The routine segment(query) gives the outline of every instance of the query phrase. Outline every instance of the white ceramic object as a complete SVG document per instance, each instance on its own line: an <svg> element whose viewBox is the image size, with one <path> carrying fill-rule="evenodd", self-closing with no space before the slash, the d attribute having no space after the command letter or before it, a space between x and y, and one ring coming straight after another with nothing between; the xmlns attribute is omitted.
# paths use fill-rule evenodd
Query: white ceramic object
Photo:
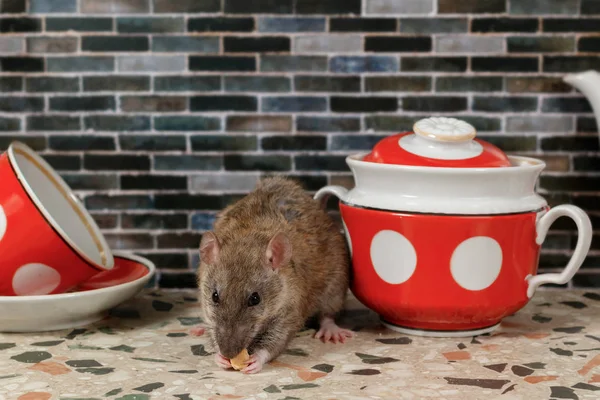
<svg viewBox="0 0 600 400"><path fill-rule="evenodd" d="M133 281L109 287L79 292L34 296L0 296L0 332L38 332L77 328L99 321L106 316L109 310L128 300L140 292L155 273L155 265L148 259L122 251L113 251L114 256L138 262L148 269L149 273Z"/></svg>
<svg viewBox="0 0 600 400"><path fill-rule="evenodd" d="M593 70L589 70L581 72L568 74L563 77L564 81L578 90L586 97L590 104L595 116L597 127L600 127L600 72Z"/></svg>

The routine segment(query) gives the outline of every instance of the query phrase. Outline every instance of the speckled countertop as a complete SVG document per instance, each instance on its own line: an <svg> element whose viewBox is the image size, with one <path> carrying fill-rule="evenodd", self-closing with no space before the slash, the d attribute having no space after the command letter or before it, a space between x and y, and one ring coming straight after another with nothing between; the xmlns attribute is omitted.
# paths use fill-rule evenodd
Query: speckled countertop
<svg viewBox="0 0 600 400"><path fill-rule="evenodd" d="M0 334L0 400L96 399L125 400L163 399L404 399L600 399L600 292L540 291L525 309L505 320L501 328L492 334L475 338L447 339L409 337L384 329L375 314L365 309L351 296L348 301L348 310L340 324L358 331L356 337L345 345L324 344L312 338L313 329L300 332L287 351L257 375L247 375L234 371L219 370L213 362L212 352L205 337L191 334L191 329L201 323L195 293L190 291L164 292L146 291L114 311L107 319L86 328L40 334Z"/></svg>

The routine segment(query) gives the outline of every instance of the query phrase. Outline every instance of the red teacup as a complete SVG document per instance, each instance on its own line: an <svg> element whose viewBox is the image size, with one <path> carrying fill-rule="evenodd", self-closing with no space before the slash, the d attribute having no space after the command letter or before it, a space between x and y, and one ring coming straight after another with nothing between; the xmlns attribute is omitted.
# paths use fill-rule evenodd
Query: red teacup
<svg viewBox="0 0 600 400"><path fill-rule="evenodd" d="M60 176L39 156L27 146L19 142L13 142L0 158L0 296L53 294L64 292L102 271L110 270L114 264L113 256L96 223Z"/></svg>

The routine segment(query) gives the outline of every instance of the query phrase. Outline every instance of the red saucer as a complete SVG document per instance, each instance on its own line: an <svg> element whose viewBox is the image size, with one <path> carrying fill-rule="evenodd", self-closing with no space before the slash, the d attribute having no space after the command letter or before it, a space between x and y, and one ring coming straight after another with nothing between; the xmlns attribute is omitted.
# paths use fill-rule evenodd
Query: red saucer
<svg viewBox="0 0 600 400"><path fill-rule="evenodd" d="M73 291L78 292L97 289L114 286L136 280L146 275L150 272L148 268L139 262L117 256L114 256L114 267L110 270L98 273L91 278L77 286Z"/></svg>

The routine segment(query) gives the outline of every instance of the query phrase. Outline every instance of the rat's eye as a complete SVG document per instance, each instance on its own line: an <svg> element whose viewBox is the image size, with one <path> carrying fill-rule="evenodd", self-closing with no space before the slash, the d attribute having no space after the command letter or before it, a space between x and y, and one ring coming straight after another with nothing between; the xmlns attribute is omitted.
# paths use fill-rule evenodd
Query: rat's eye
<svg viewBox="0 0 600 400"><path fill-rule="evenodd" d="M219 300L219 295L217 291L214 291L212 295L212 299L215 304L218 304L220 299Z"/></svg>
<svg viewBox="0 0 600 400"><path fill-rule="evenodd" d="M259 294L255 292L253 292L248 301L248 304L251 308L251 306L255 306L259 304L261 300Z"/></svg>

